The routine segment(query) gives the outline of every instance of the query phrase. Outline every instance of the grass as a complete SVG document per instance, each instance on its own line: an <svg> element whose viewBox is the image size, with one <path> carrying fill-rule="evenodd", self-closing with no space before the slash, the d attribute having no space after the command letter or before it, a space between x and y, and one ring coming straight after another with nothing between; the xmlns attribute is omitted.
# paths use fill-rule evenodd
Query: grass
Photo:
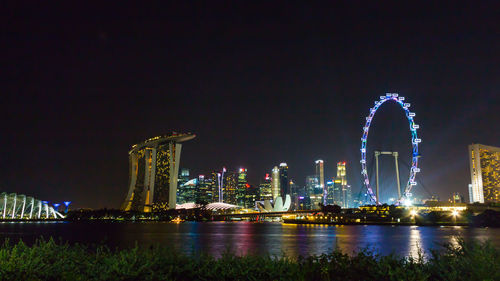
<svg viewBox="0 0 500 281"><path fill-rule="evenodd" d="M458 246L447 245L444 251L434 251L425 261L422 256L414 258L404 258L393 255L383 256L375 255L367 251L362 251L352 256L337 251L327 254L295 259L285 257L257 256L237 256L227 252L218 258L202 254L193 256L174 251L166 247L155 247L147 249L136 248L119 250L111 250L104 246L89 247L82 245L72 245L51 241L40 240L30 247L22 242L15 244L5 241L0 248L0 280L7 280L500 280L500 250L496 249L489 243L469 242L459 241Z"/></svg>

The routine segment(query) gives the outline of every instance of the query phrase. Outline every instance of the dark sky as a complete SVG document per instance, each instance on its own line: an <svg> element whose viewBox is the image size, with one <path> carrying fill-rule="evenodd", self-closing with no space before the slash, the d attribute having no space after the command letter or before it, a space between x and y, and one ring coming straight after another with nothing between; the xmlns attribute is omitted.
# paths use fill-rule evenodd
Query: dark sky
<svg viewBox="0 0 500 281"><path fill-rule="evenodd" d="M180 166L190 168L194 174L206 173L224 166L231 170L246 166L253 185L274 166L284 161L288 163L290 177L302 186L306 176L314 172L314 159L323 158L327 176L333 176L336 161L347 161L348 179L356 195L360 186L359 147L364 119L376 99L387 92L397 92L406 97L421 127L421 172L414 195L429 196L422 186L446 200L454 190L466 195L469 178L467 145L476 142L500 147L500 6L488 1L423 6L388 2L366 5L368 1L330 6L308 3L236 1L239 3L177 1L170 4L143 6L122 3L76 4L13 1L1 6L1 80L0 190L21 193L52 201L72 200L75 207L118 207L126 195L128 176L128 151L131 145L151 137L173 131L195 133L198 137L184 145ZM410 162L408 125L401 109L389 104L376 114L369 140L369 149L378 148L399 150L403 161ZM387 159L385 173L390 177L391 162Z"/></svg>

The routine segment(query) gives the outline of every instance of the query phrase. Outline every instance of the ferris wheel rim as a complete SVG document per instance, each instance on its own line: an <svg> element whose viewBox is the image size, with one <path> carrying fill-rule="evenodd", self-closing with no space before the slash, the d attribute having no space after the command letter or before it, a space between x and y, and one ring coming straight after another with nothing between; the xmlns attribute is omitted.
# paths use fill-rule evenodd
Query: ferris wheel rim
<svg viewBox="0 0 500 281"><path fill-rule="evenodd" d="M367 140L371 123L375 114L382 104L389 101L393 101L400 105L402 109L403 109L408 120L411 133L412 153L412 163L408 180L404 191L400 198L396 202L396 204L401 203L404 199L409 197L411 189L416 185L416 180L415 182L416 174L421 171L418 167L418 163L419 153L418 146L421 141L418 137L417 130L420 127L414 122L415 113L410 111L410 103L405 103L405 98L400 96L396 93L388 93L384 96L380 96L380 99L376 101L374 107L370 108L370 114L366 117L366 121L363 127L363 134L361 140L361 173L363 176L364 184L367 189L370 200L376 204L381 202L376 197L371 187L367 171L366 152L367 144Z"/></svg>

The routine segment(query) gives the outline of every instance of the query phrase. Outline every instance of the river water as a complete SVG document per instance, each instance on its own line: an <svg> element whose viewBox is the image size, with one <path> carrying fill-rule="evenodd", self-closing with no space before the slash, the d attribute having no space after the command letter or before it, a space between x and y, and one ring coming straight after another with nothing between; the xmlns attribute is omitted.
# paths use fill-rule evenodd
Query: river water
<svg viewBox="0 0 500 281"><path fill-rule="evenodd" d="M441 249L442 243L456 243L456 237L460 236L467 240L477 239L482 241L490 240L495 247L500 247L500 228L444 227L416 226L354 225L337 226L327 225L300 225L271 222L258 223L252 222L186 222L178 224L163 222L87 222L83 223L65 222L1 222L0 227L0 236L2 240L8 238L12 243L21 239L30 244L42 236L46 238L50 237L71 243L98 244L105 244L112 248L125 248L134 246L147 247L154 245L164 245L189 254L203 252L218 256L225 251L229 250L238 254L256 254L285 255L293 257L327 253L336 248L350 254L364 248L383 255L394 253L401 256L416 256L421 249L426 256L431 249Z"/></svg>

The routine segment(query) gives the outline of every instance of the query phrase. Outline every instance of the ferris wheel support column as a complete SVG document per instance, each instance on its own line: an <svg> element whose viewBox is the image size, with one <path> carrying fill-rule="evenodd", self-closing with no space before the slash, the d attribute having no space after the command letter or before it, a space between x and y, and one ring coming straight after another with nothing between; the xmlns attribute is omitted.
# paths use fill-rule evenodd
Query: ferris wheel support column
<svg viewBox="0 0 500 281"><path fill-rule="evenodd" d="M401 198L400 180L399 174L398 159L398 152L393 152L393 154L395 161L396 175L398 194L398 199Z"/></svg>
<svg viewBox="0 0 500 281"><path fill-rule="evenodd" d="M375 151L374 154L375 152L376 170L376 204L378 205L380 204L379 195L379 165L378 158L380 154L380 151Z"/></svg>

